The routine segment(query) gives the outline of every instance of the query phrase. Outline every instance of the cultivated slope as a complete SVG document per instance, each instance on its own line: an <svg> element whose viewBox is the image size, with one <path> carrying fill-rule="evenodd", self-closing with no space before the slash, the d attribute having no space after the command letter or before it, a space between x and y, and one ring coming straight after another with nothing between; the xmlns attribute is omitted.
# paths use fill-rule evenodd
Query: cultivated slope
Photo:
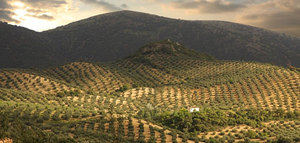
<svg viewBox="0 0 300 143"><path fill-rule="evenodd" d="M167 40L146 45L140 49L133 55L118 61L103 63L92 63L76 62L57 67L38 70L4 69L0 71L0 113L1 119L0 137L6 137L25 142L70 141L82 142L86 141L95 142L141 142L145 141L160 142L202 141L208 141L209 137L213 137L217 140L246 140L252 130L257 132L257 136L251 136L251 141L265 141L269 139L278 139L281 134L288 135L294 142L299 136L299 122L296 115L300 107L299 72L267 64L229 61L219 61L208 55L199 53L183 47L181 44ZM216 117L226 121L223 112L230 115L241 116L246 116L240 121L219 126L220 122L215 122L216 127L212 128L209 126L199 125L200 132L194 132L166 125L160 117L171 112L189 108L190 107L200 107L205 113L206 118L197 122L207 123ZM257 117L256 111L266 111L265 115ZM274 127L280 129L277 134L272 133ZM268 114L274 111L275 117L271 118ZM25 132L25 134L10 134L18 132ZM251 115L260 119L251 119ZM280 118L288 121L279 122ZM276 124L270 125L275 120ZM248 121L246 126L244 120ZM214 112L209 114L205 112Z"/></svg>

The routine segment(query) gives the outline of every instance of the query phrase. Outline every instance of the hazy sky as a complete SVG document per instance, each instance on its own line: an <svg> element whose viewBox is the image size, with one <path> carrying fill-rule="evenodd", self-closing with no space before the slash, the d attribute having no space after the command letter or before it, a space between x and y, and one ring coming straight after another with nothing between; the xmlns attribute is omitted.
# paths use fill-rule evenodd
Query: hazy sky
<svg viewBox="0 0 300 143"><path fill-rule="evenodd" d="M300 37L300 0L0 0L0 20L26 27L33 30L40 31L49 29L88 17L109 12L123 10L130 10L144 12L174 18L178 18L190 20L222 20L241 23L269 29L280 32L283 32Z"/></svg>

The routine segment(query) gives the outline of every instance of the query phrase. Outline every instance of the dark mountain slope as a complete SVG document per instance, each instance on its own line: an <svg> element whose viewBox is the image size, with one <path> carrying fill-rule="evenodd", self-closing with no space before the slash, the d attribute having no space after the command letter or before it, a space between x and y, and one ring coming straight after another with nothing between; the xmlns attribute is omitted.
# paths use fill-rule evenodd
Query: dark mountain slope
<svg viewBox="0 0 300 143"><path fill-rule="evenodd" d="M49 65L53 64L55 57L51 56L53 52L49 44L49 40L44 36L37 32L21 27L10 25L6 23L0 22L0 67L25 67L45 65Z"/></svg>
<svg viewBox="0 0 300 143"><path fill-rule="evenodd" d="M96 16L82 20L51 30L40 33L36 32L20 27L9 25L5 23L0 23L0 67L33 67L59 65L71 62L80 61L91 62L110 61L126 57L136 52L138 48L150 42L168 39L182 43L188 47L200 52L209 54L218 59L227 60L240 60L266 62L284 66L290 64L299 67L300 39L254 27L233 23L217 21L191 21L172 19L143 13L128 11L120 11Z"/></svg>
<svg viewBox="0 0 300 143"><path fill-rule="evenodd" d="M169 39L182 43L188 47L203 52L210 54L218 59L231 60L239 60L267 62L279 65L285 65L290 64L299 66L300 40L300 39L269 31L262 29L244 25L226 22L216 21L189 21L172 19L143 13L128 11L120 11L96 16L66 25L43 33L53 39L53 46L63 48L68 59L76 60L81 59L90 59L93 61L109 61L125 57L133 53L140 47L149 42L160 40Z"/></svg>

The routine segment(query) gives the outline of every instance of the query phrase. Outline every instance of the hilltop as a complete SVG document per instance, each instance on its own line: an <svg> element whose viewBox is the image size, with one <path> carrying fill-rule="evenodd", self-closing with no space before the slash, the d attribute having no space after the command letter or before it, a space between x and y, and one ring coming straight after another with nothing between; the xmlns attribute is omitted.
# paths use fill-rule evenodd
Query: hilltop
<svg viewBox="0 0 300 143"><path fill-rule="evenodd" d="M219 21L193 21L174 19L139 12L129 11L119 11L100 15L78 21L50 30L39 33L26 29L6 24L1 24L0 33L0 38L1 61L0 67L14 68L21 67L46 67L56 65L61 65L72 62L101 62L112 61L124 58L135 53L140 47L150 42L168 39L182 43L188 48L193 49L199 52L206 53L220 60L251 61L269 63L282 66L291 65L299 68L299 55L300 39L283 34L281 34L263 29L245 25L234 23ZM21 36L25 40L19 40ZM9 33L5 30L10 29Z"/></svg>
<svg viewBox="0 0 300 143"><path fill-rule="evenodd" d="M90 63L86 62L73 62L60 66L42 69L0 69L0 139L8 138L18 142L137 142L198 142L202 141L209 142L259 141L263 142L272 141L299 141L299 111L300 101L298 96L300 93L299 89L300 77L299 72L273 65L254 62L227 61L217 60L209 55L192 50L177 42L167 40L159 42L155 42L145 45L130 56L113 62ZM191 113L187 110L191 107L199 107L199 112Z"/></svg>

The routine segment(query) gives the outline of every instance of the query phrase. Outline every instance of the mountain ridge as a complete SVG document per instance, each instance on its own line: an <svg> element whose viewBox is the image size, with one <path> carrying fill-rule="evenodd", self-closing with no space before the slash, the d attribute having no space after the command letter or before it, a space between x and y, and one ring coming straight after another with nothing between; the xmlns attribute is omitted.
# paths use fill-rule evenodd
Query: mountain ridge
<svg viewBox="0 0 300 143"><path fill-rule="evenodd" d="M155 15L131 11L119 11L95 16L47 31L41 32L34 32L34 35L38 35L42 41L31 39L26 40L38 44L30 44L26 45L21 41L15 49L16 54L14 61L10 56L10 51L4 50L1 61L0 67L28 67L37 66L46 67L50 65L61 65L66 63L80 61L97 62L114 61L128 56L138 50L138 48L150 42L168 39L179 42L194 50L211 55L217 59L224 60L234 60L255 61L267 63L283 66L291 65L299 67L300 39L295 37L288 36L263 29L250 26L227 22L217 21L193 21L173 19ZM18 38L2 32L0 39L2 42L1 50L8 46L14 49L14 44L3 39L5 36L13 39ZM28 60L30 56L37 57L44 57L40 60ZM27 48L27 52L22 52L18 52L19 49L24 49ZM20 29L16 27L11 33L15 33ZM23 35L23 37L31 37L29 36Z"/></svg>
<svg viewBox="0 0 300 143"><path fill-rule="evenodd" d="M237 23L228 21L220 20L191 20L171 18L164 16L160 16L160 15L143 12L128 10L119 10L121 11L112 12L101 14L96 15L86 18L81 19L74 22L71 22L67 24L56 27L52 29L42 31L39 33L48 32L57 29L62 29L67 27L74 26L77 24L79 24L82 22L92 20L96 18L107 17L111 16L112 15L125 15L129 13L141 15L147 15L150 17L160 18L172 20L177 21L177 20L189 22L216 22L216 26L219 23L231 24L240 25L247 27L250 27L264 31L265 31L282 35L285 35L291 37L292 39L296 39L300 38L300 37L298 37L284 33L274 31L264 28L254 26L245 24Z"/></svg>

